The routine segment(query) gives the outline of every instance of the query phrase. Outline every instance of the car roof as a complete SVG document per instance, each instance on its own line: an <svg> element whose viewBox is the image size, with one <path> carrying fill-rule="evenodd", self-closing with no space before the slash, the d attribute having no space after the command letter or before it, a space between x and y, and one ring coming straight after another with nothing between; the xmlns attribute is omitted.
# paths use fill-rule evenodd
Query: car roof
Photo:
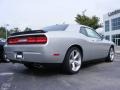
<svg viewBox="0 0 120 90"><path fill-rule="evenodd" d="M79 24L55 24L58 25L68 25L68 26L65 31L76 32L78 32L80 29L80 27L85 27L93 29L91 27Z"/></svg>
<svg viewBox="0 0 120 90"><path fill-rule="evenodd" d="M81 26L82 26L84 25L76 24L67 24L69 25L65 31L68 32L66 31L73 32L79 32Z"/></svg>

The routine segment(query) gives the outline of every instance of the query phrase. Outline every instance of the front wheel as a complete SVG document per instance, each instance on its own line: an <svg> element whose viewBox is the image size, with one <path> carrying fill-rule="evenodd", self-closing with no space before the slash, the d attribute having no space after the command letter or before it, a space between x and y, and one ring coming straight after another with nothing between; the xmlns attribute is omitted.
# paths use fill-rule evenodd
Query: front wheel
<svg viewBox="0 0 120 90"><path fill-rule="evenodd" d="M109 50L108 57L106 59L107 62L113 62L114 60L115 55L115 51L113 47L112 46Z"/></svg>
<svg viewBox="0 0 120 90"><path fill-rule="evenodd" d="M74 47L73 47L69 49L65 57L63 64L63 70L67 72L68 74L72 74L76 73L80 70L82 62L82 57L81 52L78 48Z"/></svg>

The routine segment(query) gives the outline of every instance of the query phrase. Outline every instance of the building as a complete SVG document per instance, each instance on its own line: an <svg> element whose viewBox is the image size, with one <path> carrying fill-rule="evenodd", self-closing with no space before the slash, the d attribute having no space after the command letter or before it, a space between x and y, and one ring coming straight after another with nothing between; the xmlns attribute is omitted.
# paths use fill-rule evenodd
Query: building
<svg viewBox="0 0 120 90"><path fill-rule="evenodd" d="M106 39L112 41L118 46L120 46L120 10L115 10L115 11L107 13L108 14L104 15L103 19L104 23L104 34Z"/></svg>

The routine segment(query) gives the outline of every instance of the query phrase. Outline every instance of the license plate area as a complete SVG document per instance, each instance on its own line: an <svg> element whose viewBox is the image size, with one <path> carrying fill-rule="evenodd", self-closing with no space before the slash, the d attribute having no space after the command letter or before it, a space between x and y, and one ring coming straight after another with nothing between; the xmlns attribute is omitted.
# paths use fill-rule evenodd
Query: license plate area
<svg viewBox="0 0 120 90"><path fill-rule="evenodd" d="M16 57L15 55L16 59L23 59L23 53L21 52L16 52Z"/></svg>

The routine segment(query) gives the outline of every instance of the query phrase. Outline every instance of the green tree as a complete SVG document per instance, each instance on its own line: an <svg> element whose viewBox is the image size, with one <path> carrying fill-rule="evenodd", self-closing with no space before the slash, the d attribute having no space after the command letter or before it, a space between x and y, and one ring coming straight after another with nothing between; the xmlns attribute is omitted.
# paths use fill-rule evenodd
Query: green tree
<svg viewBox="0 0 120 90"><path fill-rule="evenodd" d="M89 17L87 16L83 13L82 15L78 14L75 18L75 21L79 24L85 25L93 28L94 29L96 29L103 26L100 24L99 23L100 19L99 18L95 16Z"/></svg>
<svg viewBox="0 0 120 90"><path fill-rule="evenodd" d="M14 33L19 32L20 32L20 29L16 27L17 28L12 29L14 30Z"/></svg>
<svg viewBox="0 0 120 90"><path fill-rule="evenodd" d="M26 27L24 31L32 31L32 29L30 28Z"/></svg>
<svg viewBox="0 0 120 90"><path fill-rule="evenodd" d="M10 34L18 32L20 32L20 29L18 28L14 28L9 31Z"/></svg>
<svg viewBox="0 0 120 90"><path fill-rule="evenodd" d="M0 27L0 38L6 38L6 33L7 29L4 27Z"/></svg>

